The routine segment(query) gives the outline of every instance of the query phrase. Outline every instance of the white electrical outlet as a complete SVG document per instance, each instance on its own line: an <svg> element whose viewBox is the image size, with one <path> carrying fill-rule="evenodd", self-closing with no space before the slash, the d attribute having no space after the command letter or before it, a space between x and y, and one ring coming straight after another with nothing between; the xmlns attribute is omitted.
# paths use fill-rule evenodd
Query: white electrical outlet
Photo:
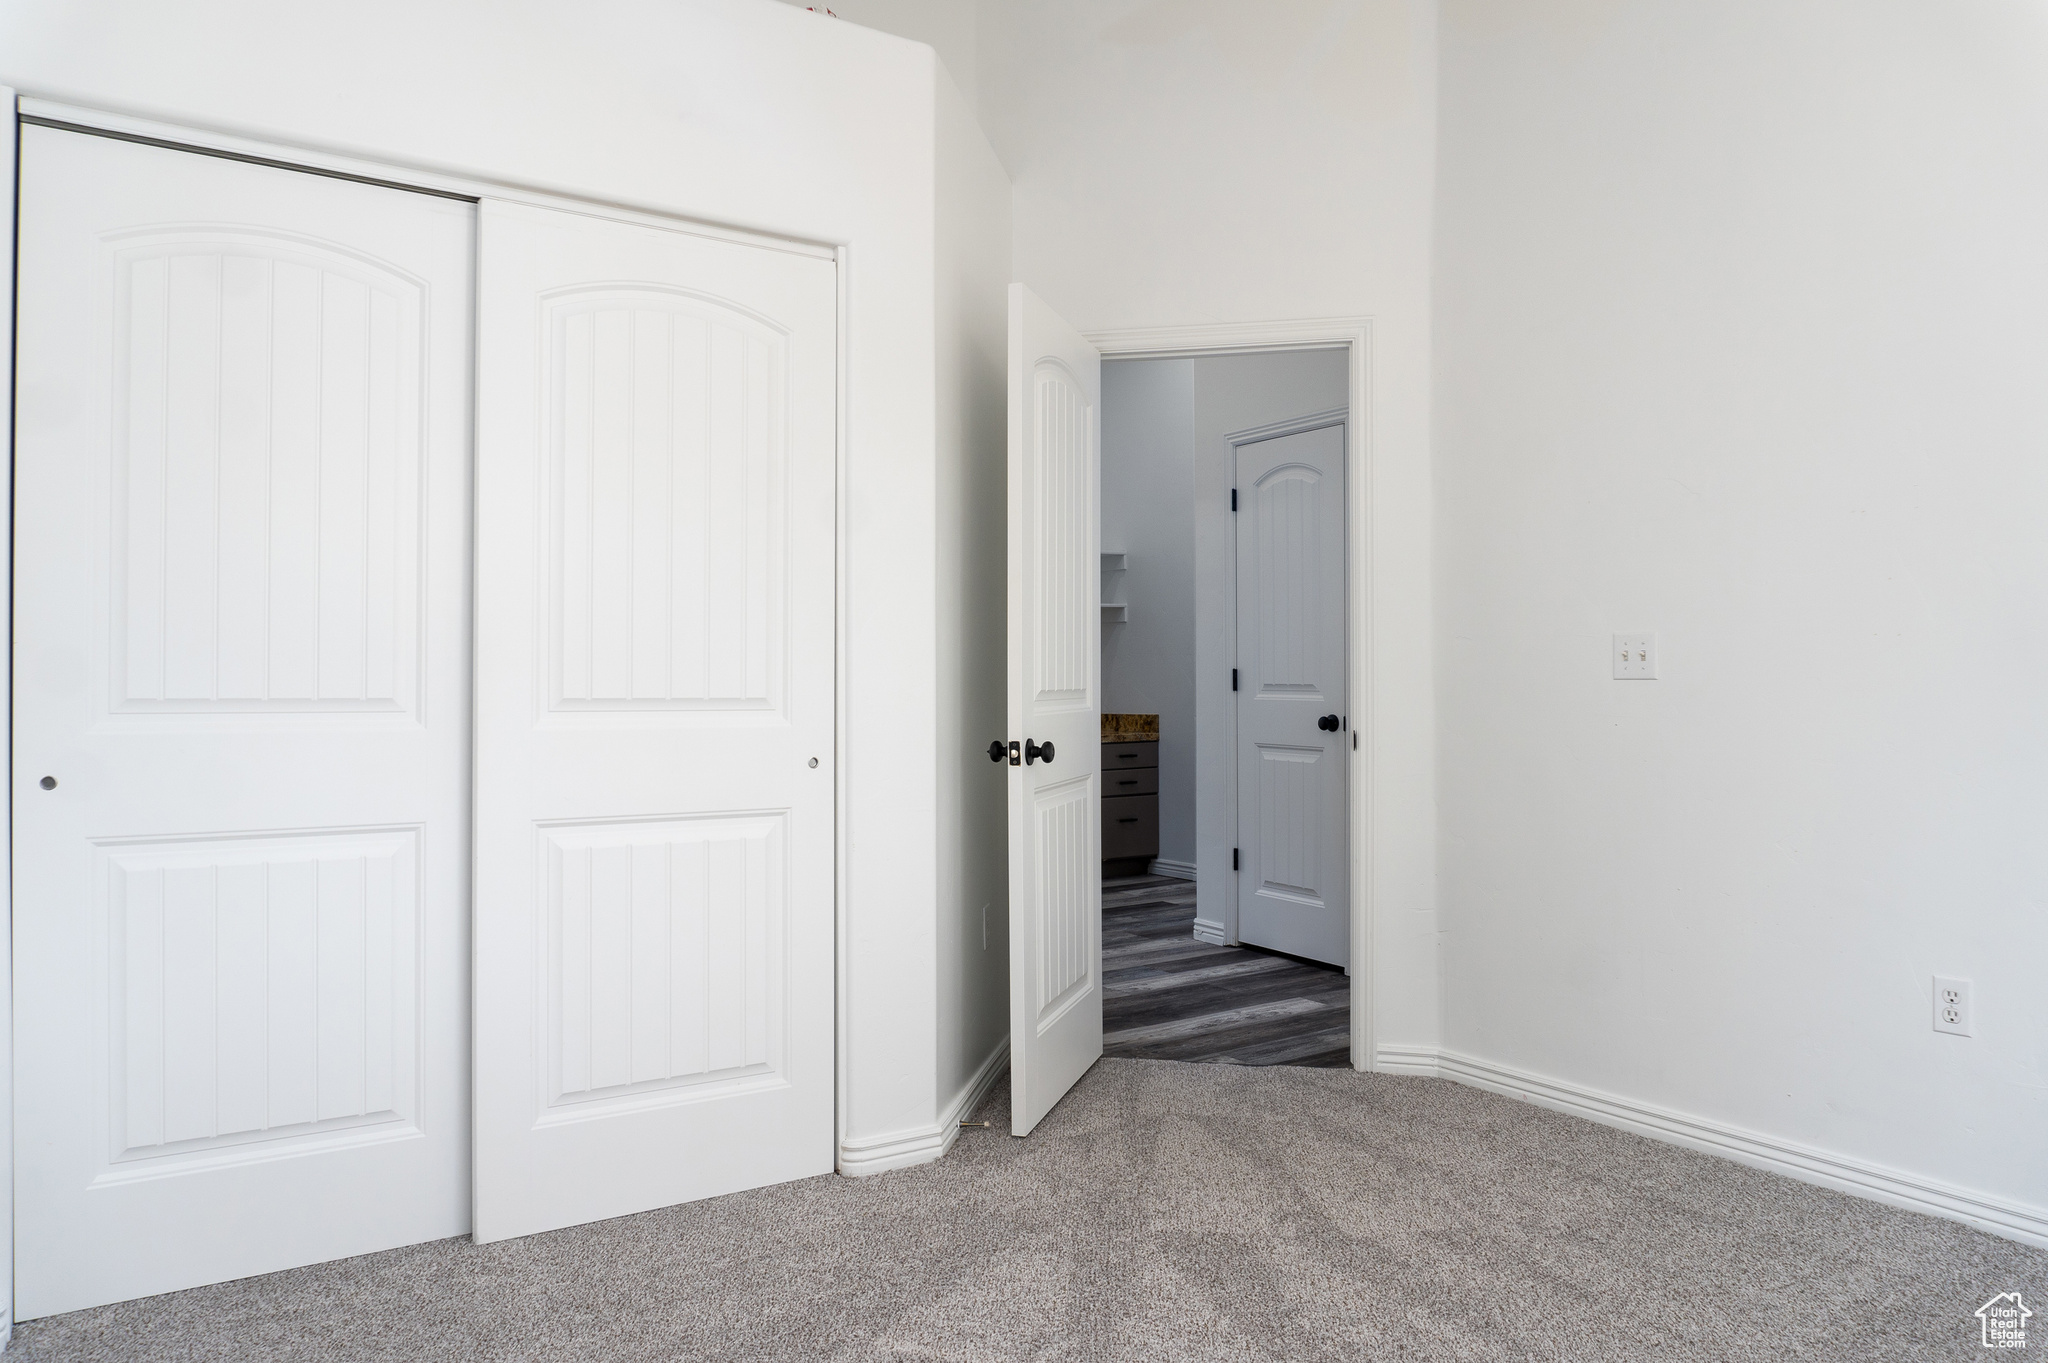
<svg viewBox="0 0 2048 1363"><path fill-rule="evenodd" d="M1614 634L1613 639L1613 679L1657 679L1656 638L1655 634Z"/></svg>
<svg viewBox="0 0 2048 1363"><path fill-rule="evenodd" d="M1967 1036L1972 1034L1969 981L1955 978L1934 977L1934 1007L1933 1028L1938 1032Z"/></svg>

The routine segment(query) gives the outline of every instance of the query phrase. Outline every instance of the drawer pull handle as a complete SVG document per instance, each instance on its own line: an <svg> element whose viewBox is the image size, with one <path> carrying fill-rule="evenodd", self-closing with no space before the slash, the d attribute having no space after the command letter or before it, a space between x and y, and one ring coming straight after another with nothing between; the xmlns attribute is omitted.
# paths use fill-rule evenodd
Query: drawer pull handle
<svg viewBox="0 0 2048 1363"><path fill-rule="evenodd" d="M1119 817L1116 822L1123 823L1134 823L1138 821L1135 815L1130 817Z"/></svg>
<svg viewBox="0 0 2048 1363"><path fill-rule="evenodd" d="M1134 778L1130 780L1121 780L1117 783L1121 786L1129 786L1139 784Z"/></svg>
<svg viewBox="0 0 2048 1363"><path fill-rule="evenodd" d="M1138 754L1132 753L1122 753L1117 755L1118 760L1136 760Z"/></svg>

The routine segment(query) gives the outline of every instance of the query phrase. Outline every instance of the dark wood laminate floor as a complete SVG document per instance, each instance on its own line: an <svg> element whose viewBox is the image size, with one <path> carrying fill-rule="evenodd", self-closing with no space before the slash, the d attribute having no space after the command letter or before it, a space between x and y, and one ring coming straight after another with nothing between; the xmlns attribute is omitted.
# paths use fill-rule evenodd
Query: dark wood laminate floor
<svg viewBox="0 0 2048 1363"><path fill-rule="evenodd" d="M1103 882L1104 1052L1106 1056L1258 1065L1349 1066L1349 980L1342 970L1254 949L1210 945L1192 937L1196 885L1189 881L1149 876Z"/></svg>

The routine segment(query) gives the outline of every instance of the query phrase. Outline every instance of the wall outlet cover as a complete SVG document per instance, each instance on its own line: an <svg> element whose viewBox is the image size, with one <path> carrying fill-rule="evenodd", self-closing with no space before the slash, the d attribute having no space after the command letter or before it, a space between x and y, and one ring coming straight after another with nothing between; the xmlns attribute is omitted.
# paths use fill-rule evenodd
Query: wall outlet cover
<svg viewBox="0 0 2048 1363"><path fill-rule="evenodd" d="M1933 1025L1935 1031L1950 1034L1968 1036L1972 1035L1970 981L1951 977L1934 977L1933 1000L1934 1004Z"/></svg>
<svg viewBox="0 0 2048 1363"><path fill-rule="evenodd" d="M1656 635L1652 634L1617 634L1613 636L1613 678L1620 680L1657 679Z"/></svg>

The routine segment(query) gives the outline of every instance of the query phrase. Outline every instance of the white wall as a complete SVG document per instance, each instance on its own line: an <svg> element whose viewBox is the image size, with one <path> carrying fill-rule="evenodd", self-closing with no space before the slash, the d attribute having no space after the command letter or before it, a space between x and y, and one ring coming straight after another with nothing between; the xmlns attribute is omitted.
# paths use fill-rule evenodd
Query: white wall
<svg viewBox="0 0 2048 1363"><path fill-rule="evenodd" d="M569 7L462 0L361 0L340 23L331 8L204 0L167 6L136 0L19 0L0 8L0 79L23 92L407 165L439 169L848 245L846 594L850 640L844 663L845 985L842 1007L848 1068L839 1098L849 1143L934 1127L937 1089L938 707L935 283L935 66L929 49L761 0L603 0Z"/></svg>
<svg viewBox="0 0 2048 1363"><path fill-rule="evenodd" d="M1438 1033L1430 452L1430 278L1435 129L1435 0L978 0L851 0L831 7L845 18L932 43L977 98L981 124L1013 181L1014 274L1081 330L1372 315L1375 346L1370 426L1358 435L1373 442L1372 685L1378 739L1371 755L1373 836L1368 886L1377 922L1373 999L1381 1044L1434 1046Z"/></svg>
<svg viewBox="0 0 2048 1363"><path fill-rule="evenodd" d="M1378 736L1372 756L1375 838L1368 885L1377 918L1373 996L1379 1040L1430 1046L1437 1039L1433 650L1431 628L1430 297L1436 67L1433 0L1095 0L979 1L976 46L983 126L1014 180L1015 274L1082 330L1367 315L1374 317L1373 442L1372 682Z"/></svg>
<svg viewBox="0 0 2048 1363"><path fill-rule="evenodd" d="M2048 9L2025 0L1934 6L1907 0L1445 3L1438 247L1438 591L1446 1043L1451 1050L2046 1209L2048 1202L2048 481ZM1929 981L1938 972L1975 981L1976 1036L1934 1034ZM1609 680L1610 632L1657 631L1661 680Z"/></svg>
<svg viewBox="0 0 2048 1363"><path fill-rule="evenodd" d="M10 1340L14 1324L13 1297L13 1098L11 1064L13 1027L11 857L12 837L0 844L0 1118L0 1205L0 1349ZM0 331L0 373L8 380L0 390L0 446L7 450L7 491L0 499L0 523L12 527L14 269L16 213L9 211L0 216L0 259L9 265L0 281L0 315L9 321ZM15 91L0 85L0 107L7 111L0 128L0 185L10 186L16 183L17 128L13 121ZM0 718L0 731L8 734L7 747L11 754L12 630L0 644L0 676L8 677L8 704ZM0 556L0 586L12 602L12 552ZM11 821L13 783L10 778L5 804Z"/></svg>
<svg viewBox="0 0 2048 1363"><path fill-rule="evenodd" d="M1196 843L1195 568L1193 484L1194 360L1105 362L1101 375L1102 552L1127 554L1126 572L1104 577L1104 600L1128 602L1128 622L1102 625L1103 709L1115 713L1157 713L1162 734L1158 747L1160 859L1194 864Z"/></svg>
<svg viewBox="0 0 2048 1363"><path fill-rule="evenodd" d="M1006 724L1007 291L1010 250L1009 183L966 102L944 69L938 69L936 205L938 455L937 524L938 730L937 1093L947 1141L976 1095L969 1086L996 1078L1008 1032L1007 768L986 757L987 743L1004 735Z"/></svg>
<svg viewBox="0 0 2048 1363"><path fill-rule="evenodd" d="M1192 425L1194 537L1193 583L1197 602L1194 655L1199 754L1197 866L1198 932L1232 943L1237 941L1237 875L1232 869L1232 852L1239 844L1232 715L1236 699L1228 684L1235 658L1236 522L1229 509L1235 470L1229 435L1279 421L1345 407L1349 396L1349 355L1343 349L1204 357L1192 361ZM1424 956L1406 964L1433 972L1423 985L1434 987L1434 959Z"/></svg>
<svg viewBox="0 0 2048 1363"><path fill-rule="evenodd" d="M978 111L978 18L975 0L834 0L822 6L839 19L931 46L961 93L968 111ZM804 0L781 0L786 4L809 9Z"/></svg>

